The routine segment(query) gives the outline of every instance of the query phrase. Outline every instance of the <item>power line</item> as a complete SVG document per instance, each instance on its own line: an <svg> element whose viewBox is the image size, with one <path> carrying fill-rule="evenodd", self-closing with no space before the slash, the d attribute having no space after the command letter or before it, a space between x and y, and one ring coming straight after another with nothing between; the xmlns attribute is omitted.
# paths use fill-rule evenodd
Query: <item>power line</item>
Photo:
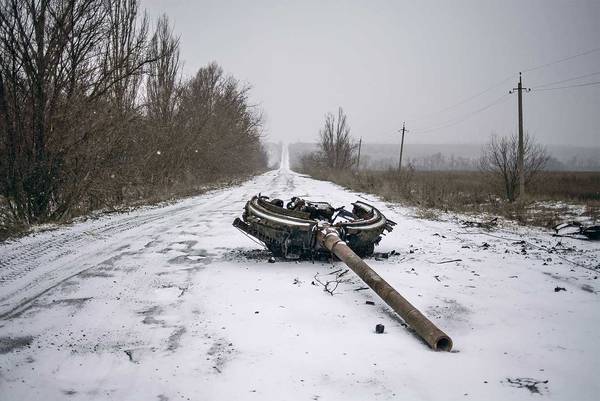
<svg viewBox="0 0 600 401"><path fill-rule="evenodd" d="M411 122L419 121L423 120L427 117L434 115L439 114L456 107L464 104L496 88L501 86L508 81L518 74L511 74L511 75L483 90L462 100L438 110L433 112L421 115L421 116L405 120Z"/></svg>
<svg viewBox="0 0 600 401"><path fill-rule="evenodd" d="M533 87L533 89L549 86L557 84L571 81L589 77L593 76L598 75L600 74L600 71L596 72L595 72L575 77L561 80L543 84Z"/></svg>
<svg viewBox="0 0 600 401"><path fill-rule="evenodd" d="M483 90L462 100L438 110L430 113L424 114L419 117L406 120L410 122L421 121L433 115L439 114L466 103L502 85L518 74L511 74L511 75ZM493 102L479 109L475 110L456 120L448 120L440 125L425 129L421 131L417 130L416 133L422 134L453 126L459 124L473 116L490 108L500 103L508 96L504 95ZM596 85L600 84L600 82L593 82L567 86L548 88L541 88L543 87L584 78L600 74L600 72L595 72L589 74L544 84L538 86L531 90L538 91L555 90ZM521 71L528 72L534 71L594 53L600 51L599 47L573 55L562 58Z"/></svg>
<svg viewBox="0 0 600 401"><path fill-rule="evenodd" d="M588 50L584 52L562 58L551 62L534 67L527 69L521 71L524 73L533 71L547 67L560 63L579 57L591 54L600 51L600 47Z"/></svg>
<svg viewBox="0 0 600 401"><path fill-rule="evenodd" d="M483 107L473 111L465 115L461 118L457 120L449 120L444 123L444 125L433 127L415 131L415 133L421 134L436 131L440 129L447 128L459 124L475 115L488 109L508 99L509 94L505 94L491 103Z"/></svg>
<svg viewBox="0 0 600 401"><path fill-rule="evenodd" d="M407 120L405 121L413 122L422 120L433 115L439 114L466 103L502 85L509 80L515 77L518 74L514 73L485 89L477 93L455 103L438 110L413 118ZM600 47L592 49L577 54L561 58L557 60L527 69L521 71L523 72L529 72L534 71L570 60L579 57L588 55L600 51ZM574 80L578 78L582 78L593 75L600 74L600 72L599 72L575 78L571 78L568 80ZM561 83L559 81L551 84ZM567 83L567 80L563 81Z"/></svg>
<svg viewBox="0 0 600 401"><path fill-rule="evenodd" d="M600 81L595 81L597 82L591 82L566 86L556 87L551 88L531 89L534 91L548 91L562 89L566 89L570 88L581 87L599 85Z"/></svg>
<svg viewBox="0 0 600 401"><path fill-rule="evenodd" d="M498 104L503 102L508 95L506 94L487 105L481 108L475 110L465 115L457 120L454 119L445 121L442 125L432 127L421 130L415 130L414 132L418 134L423 134L454 126L461 123L466 120L477 114L486 110ZM580 84L566 86L547 88L531 89L531 91L547 91L580 87L599 85L600 81L595 82L591 82ZM567 80L562 80L565 82L576 79L578 78L572 78ZM592 75L600 74L599 72ZM590 76L593 74L589 74Z"/></svg>

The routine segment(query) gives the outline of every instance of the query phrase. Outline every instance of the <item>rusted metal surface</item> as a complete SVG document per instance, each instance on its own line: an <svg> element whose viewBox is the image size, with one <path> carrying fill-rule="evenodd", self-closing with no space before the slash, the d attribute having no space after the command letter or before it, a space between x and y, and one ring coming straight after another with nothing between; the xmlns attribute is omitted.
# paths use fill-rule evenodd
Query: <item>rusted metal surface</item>
<svg viewBox="0 0 600 401"><path fill-rule="evenodd" d="M340 238L336 229L330 227L326 227L317 231L317 238L320 243L340 259L350 268L383 300L397 313L401 316L404 321L434 350L447 351L451 351L453 343L450 337L442 331L436 326L380 276L362 259L351 250L344 241Z"/></svg>

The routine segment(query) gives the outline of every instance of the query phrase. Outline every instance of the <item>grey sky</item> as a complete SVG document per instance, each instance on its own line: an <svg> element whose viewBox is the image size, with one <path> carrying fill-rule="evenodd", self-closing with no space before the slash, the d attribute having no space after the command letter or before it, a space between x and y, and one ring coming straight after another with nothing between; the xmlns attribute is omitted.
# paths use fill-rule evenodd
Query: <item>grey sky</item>
<svg viewBox="0 0 600 401"><path fill-rule="evenodd" d="M252 98L265 110L268 139L292 142L315 140L326 113L342 106L347 112L353 135L369 142L397 142L402 121L407 120L408 143L484 143L493 131L503 135L516 131L516 94L499 99L516 85L518 72L600 47L600 1L367 1L220 1L144 0L143 5L152 17L164 12L171 18L181 38L184 73L188 76L210 61L216 61L230 74L253 85ZM535 92L524 95L525 128L542 143L600 146L600 85ZM524 86L531 87L600 71L600 50L587 55L524 73ZM434 113L497 84L512 74L510 78L479 97L441 113ZM454 124L471 113L496 102L500 102L458 124L427 132L429 128ZM561 86L600 81L599 75L555 85Z"/></svg>

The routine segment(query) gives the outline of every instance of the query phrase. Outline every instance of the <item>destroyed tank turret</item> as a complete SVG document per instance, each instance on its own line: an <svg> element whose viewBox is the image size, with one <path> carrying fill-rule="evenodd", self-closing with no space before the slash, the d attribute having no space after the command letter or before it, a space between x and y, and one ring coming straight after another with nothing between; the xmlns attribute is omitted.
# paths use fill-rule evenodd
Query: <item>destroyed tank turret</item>
<svg viewBox="0 0 600 401"><path fill-rule="evenodd" d="M362 257L373 255L374 248L386 231L391 231L396 223L388 219L376 208L366 203L359 201L352 204L352 211L345 210L344 207L335 208L327 202L313 202L295 196L284 207L284 202L279 199L271 199L265 196L257 195L247 202L241 219L237 217L232 225L264 243L274 255L290 259L305 258L313 258L320 253L330 253L325 248L319 246L316 235L317 228L324 225L333 227L337 230L340 236L356 254Z"/></svg>

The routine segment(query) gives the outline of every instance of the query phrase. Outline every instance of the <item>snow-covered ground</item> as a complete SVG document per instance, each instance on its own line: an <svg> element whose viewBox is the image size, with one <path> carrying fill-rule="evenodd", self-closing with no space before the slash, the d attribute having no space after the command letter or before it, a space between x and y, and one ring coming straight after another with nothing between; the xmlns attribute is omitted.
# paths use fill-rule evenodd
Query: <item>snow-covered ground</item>
<svg viewBox="0 0 600 401"><path fill-rule="evenodd" d="M489 231L462 227L458 222L415 219L411 210L289 171L284 153L282 169L264 174L238 187L212 192L164 207L142 209L125 214L109 216L35 234L0 246L0 400L388 400L493 400L524 399L596 400L600 391L600 244L573 239L558 239L541 230L509 227ZM248 198L259 192L275 197L301 196L342 205L362 198L374 204L399 225L381 241L378 252L396 251L395 256L368 259L369 264L454 339L452 353L430 351L387 307L350 272L332 296L312 282L333 277L332 272L344 267L341 263L280 261L272 264L258 246L230 225ZM385 334L374 333L377 323L385 324Z"/></svg>

